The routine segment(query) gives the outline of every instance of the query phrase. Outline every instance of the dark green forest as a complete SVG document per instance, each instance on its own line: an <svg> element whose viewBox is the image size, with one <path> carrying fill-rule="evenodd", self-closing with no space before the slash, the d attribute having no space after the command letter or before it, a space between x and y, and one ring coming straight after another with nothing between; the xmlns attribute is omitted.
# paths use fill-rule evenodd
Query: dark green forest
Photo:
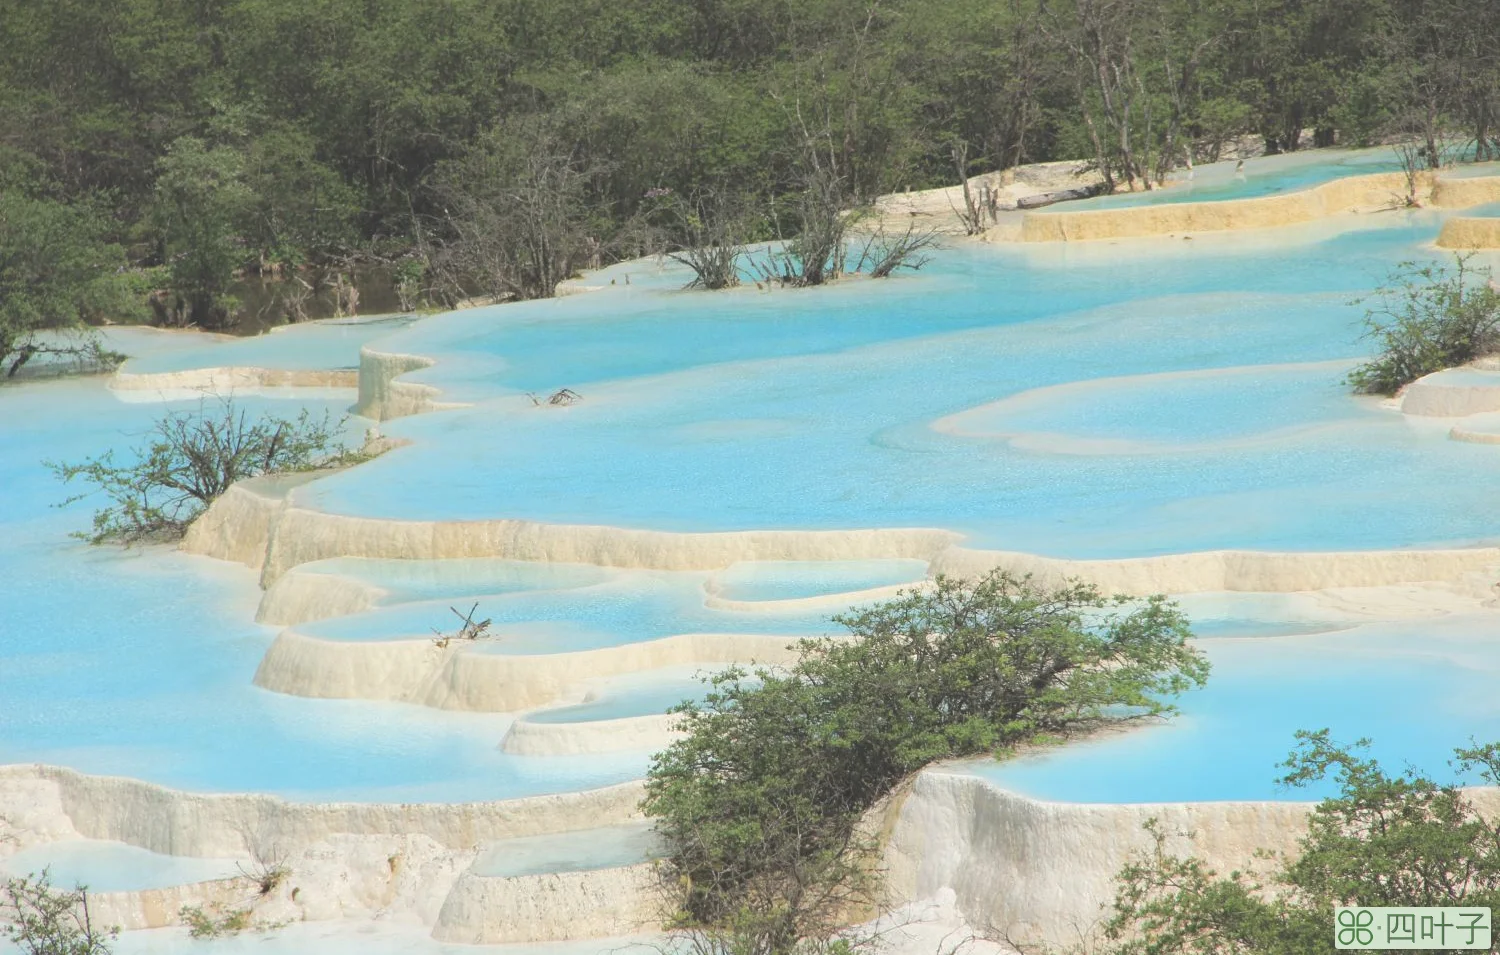
<svg viewBox="0 0 1500 955"><path fill-rule="evenodd" d="M732 210L738 239L796 235L810 188L852 207L883 192L957 183L958 177L1045 159L1092 160L1111 188L1143 188L1184 162L1214 160L1227 142L1254 135L1270 153L1297 149L1304 129L1318 145L1463 138L1484 158L1495 150L1500 5L1484 0L887 0L871 3L752 0L0 0L0 316L0 351L11 365L26 356L29 329L104 316L216 328L235 321L234 283L246 276L280 277L293 319L301 296L328 285L343 295L360 267L389 276L403 305L450 303L463 295L550 296L557 279L593 264L685 244L711 211Z"/></svg>

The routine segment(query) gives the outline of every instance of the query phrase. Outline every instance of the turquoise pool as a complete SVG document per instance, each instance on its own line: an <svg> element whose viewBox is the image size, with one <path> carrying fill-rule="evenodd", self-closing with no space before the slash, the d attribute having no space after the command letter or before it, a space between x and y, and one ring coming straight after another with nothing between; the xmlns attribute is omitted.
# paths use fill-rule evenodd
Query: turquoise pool
<svg viewBox="0 0 1500 955"><path fill-rule="evenodd" d="M419 378L449 387L447 356L455 354L452 387L474 407L391 422L386 429L416 442L368 465L294 492L306 506L361 516L458 520L500 517L684 531L802 528L937 527L964 532L974 544L1072 557L1132 556L1220 548L1318 550L1478 544L1496 539L1486 504L1500 489L1493 449L1455 442L1343 391L1342 375L1368 349L1355 299L1435 236L1439 215L1373 218L1375 228L1245 249L1233 242L1155 243L1148 250L964 248L947 253L928 273L883 286L868 281L799 294L597 293L556 303L442 317L382 343L438 358ZM1048 388L1004 431L1062 439L1017 442L1012 435L945 433L943 420ZM536 408L517 391L569 386L585 396L574 406Z"/></svg>
<svg viewBox="0 0 1500 955"><path fill-rule="evenodd" d="M236 877L256 870L251 860L211 859L164 855L122 843L92 840L73 840L41 845L14 854L0 862L0 875L25 876L47 869L52 884L65 887L83 885L93 892L138 891Z"/></svg>
<svg viewBox="0 0 1500 955"><path fill-rule="evenodd" d="M1401 171L1399 157L1390 149L1344 150L1322 150L1300 151L1246 160L1241 168L1234 159L1197 167L1190 178L1183 170L1175 174L1166 188L1135 193L1121 193L1058 204L1044 211L1063 212L1088 209L1123 208L1147 205L1254 198L1305 189L1350 176Z"/></svg>
<svg viewBox="0 0 1500 955"><path fill-rule="evenodd" d="M382 591L381 603L390 605L409 602L540 591L566 590L597 585L611 578L611 571L596 566L559 563L540 563L488 558L415 561L395 559L334 558L300 565L299 572L346 576L374 586Z"/></svg>
<svg viewBox="0 0 1500 955"><path fill-rule="evenodd" d="M130 550L90 547L67 536L89 523L87 503L61 511L51 506L68 495L40 463L45 459L77 459L143 432L160 406L121 403L98 378L0 387L0 525L7 545L0 552L0 574L7 581L0 614L0 763L53 762L94 773L131 776L196 791L263 791L303 800L470 801L594 787L638 776L645 764L642 754L543 760L505 755L497 747L510 723L503 717L456 714L393 704L310 700L268 693L250 683L275 630L251 623L259 593L251 571L155 546ZM246 408L287 412L288 403L244 398Z"/></svg>
<svg viewBox="0 0 1500 955"><path fill-rule="evenodd" d="M725 599L740 601L773 601L811 598L919 582L926 578L927 566L922 560L889 560L809 561L745 561L734 564L714 576L709 585L711 592Z"/></svg>
<svg viewBox="0 0 1500 955"><path fill-rule="evenodd" d="M1500 669L1500 647L1495 616L1458 616L1398 624L1368 624L1319 635L1206 638L1200 643L1215 667L1206 687L1181 699L1182 715L1168 722L1006 763L982 762L966 769L1033 796L1070 802L1148 802L1321 798L1332 789L1287 790L1276 785L1280 764L1293 749L1296 730L1329 728L1335 739L1349 744L1364 736L1374 741L1370 752L1396 773L1411 765L1446 780L1453 748L1500 739L1500 704L1492 690Z"/></svg>
<svg viewBox="0 0 1500 955"><path fill-rule="evenodd" d="M1340 379L1367 352L1357 303L1400 260L1427 257L1443 216L1422 211L1371 217L1357 230L1289 229L1267 236L1038 247L964 245L945 251L922 273L886 283L855 281L812 291L672 292L673 270L638 263L609 269L601 292L380 326L294 328L248 342L171 343L148 368L254 363L275 367L354 367L359 347L431 355L438 364L413 375L471 406L384 423L382 429L413 444L292 491L294 503L337 513L392 519L517 519L683 531L928 527L960 531L971 544L1073 557L1112 557L1224 548L1331 550L1495 543L1500 448L1449 441L1445 430L1346 394ZM44 761L198 790L275 792L296 799L467 801L589 788L640 776L646 755L526 758L499 751L510 718L393 704L298 699L258 690L250 681L276 631L251 623L259 593L250 570L160 549L90 549L66 536L87 523L87 508L52 509L65 494L39 462L91 454L140 434L161 405L129 404L94 379L0 387L0 575L10 583L0 613L0 762ZM1277 796L1268 783L1296 728L1329 725L1342 736L1369 735L1398 763L1500 729L1483 687L1500 661L1489 648L1493 621L1481 615L1372 624L1278 601L1190 601L1218 671L1210 688L1186 698L1181 721L998 769L1008 785L1056 798L1132 800ZM358 577L388 592L378 610L298 626L328 640L421 639L476 601L497 632L476 653L552 653L606 647L690 632L813 635L835 631L824 608L715 608L717 603L822 597L922 579L921 561L773 562L677 573L494 561L339 561L306 568ZM687 673L653 672L598 688L594 699L535 718L565 722L656 712L693 690ZM245 399L251 408L342 410L349 397L303 393ZM585 396L572 407L537 407L523 394L565 387ZM1411 711L1388 703L1406 691Z"/></svg>
<svg viewBox="0 0 1500 955"><path fill-rule="evenodd" d="M509 654L536 654L578 651L657 639L682 633L756 633L817 636L831 630L828 610L756 612L714 610L703 606L703 574L656 572L631 572L614 574L607 582L572 589L465 595L459 610L467 614L476 603L475 620L491 620L490 638L476 642L472 651ZM432 636L432 630L455 631L460 622L453 612L455 600L445 599L400 604L376 611L297 625L298 632L325 638L348 640L408 639Z"/></svg>
<svg viewBox="0 0 1500 955"><path fill-rule="evenodd" d="M512 877L556 872L585 871L637 864L661 855L660 840L647 822L542 836L526 837L492 842L485 847L471 870L477 875L491 877Z"/></svg>
<svg viewBox="0 0 1500 955"><path fill-rule="evenodd" d="M687 700L700 701L711 688L706 681L708 675L722 668L715 666L689 666L665 668L599 681L590 687L585 702L531 712L524 717L527 722L551 724L567 724L619 719L666 713L671 708Z"/></svg>

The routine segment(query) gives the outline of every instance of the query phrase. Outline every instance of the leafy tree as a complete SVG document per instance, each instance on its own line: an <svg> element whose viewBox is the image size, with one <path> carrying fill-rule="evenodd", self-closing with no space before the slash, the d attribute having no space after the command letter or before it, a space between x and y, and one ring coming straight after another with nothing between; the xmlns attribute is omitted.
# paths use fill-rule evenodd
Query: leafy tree
<svg viewBox="0 0 1500 955"><path fill-rule="evenodd" d="M231 324L233 302L227 294L236 270L246 261L246 248L235 228L252 198L243 181L243 158L231 147L211 146L194 136L176 140L161 161L155 187L156 217L175 301L164 316L173 324L216 329Z"/></svg>
<svg viewBox="0 0 1500 955"><path fill-rule="evenodd" d="M117 463L113 450L79 463L47 463L57 477L66 483L79 478L95 489L62 502L67 505L100 491L111 503L94 514L91 532L75 534L93 545L111 541L127 544L180 537L195 518L236 481L269 473L298 472L360 461L361 457L342 448L337 435L341 422L331 422L326 414L319 420L304 409L295 420L266 415L254 421L228 397L213 405L203 402L195 412L170 411L155 422L144 445L131 449L129 464Z"/></svg>
<svg viewBox="0 0 1500 955"><path fill-rule="evenodd" d="M1304 128L1314 127L1321 138L1317 145L1330 145L1335 117L1348 124L1345 139L1354 142L1366 141L1377 124L1372 116L1385 106L1383 96L1350 104L1350 94L1360 89L1366 95L1378 88L1371 82L1388 61L1374 54L1389 26L1388 5L1382 0L1272 0L1266 3L1233 3L1223 8L1230 25L1226 32L1225 67L1227 75L1235 78L1237 98L1252 107L1255 116L1251 128L1260 134L1269 153L1298 150Z"/></svg>
<svg viewBox="0 0 1500 955"><path fill-rule="evenodd" d="M785 115L766 94L760 77L735 75L692 65L653 60L621 65L609 73L582 83L574 72L547 76L546 82L553 95L569 104L561 107L583 153L608 159L598 201L610 210L614 221L624 223L656 206L664 188L669 195L697 200L715 196L734 199L737 206L752 196L768 196L785 176L787 162L783 156Z"/></svg>
<svg viewBox="0 0 1500 955"><path fill-rule="evenodd" d="M872 896L872 847L857 825L863 814L903 778L935 760L985 753L1043 735L1172 712L1167 698L1204 682L1209 665L1187 642L1189 625L1173 604L1159 597L1138 601L1106 597L1081 583L1053 589L997 571L972 582L939 577L932 587L839 619L853 638L803 641L797 663L786 671L730 669L713 678L713 690L702 703L679 706L687 735L653 760L643 807L670 848L663 869L666 884L679 893L680 926L729 933L746 951L776 955L794 951L803 940L826 939Z"/></svg>
<svg viewBox="0 0 1500 955"><path fill-rule="evenodd" d="M245 205L239 211L238 229L261 271L294 268L359 243L356 223L360 210L358 193L333 169L316 159L316 142L311 135L295 130L279 130L258 136L249 145L245 159L244 180Z"/></svg>
<svg viewBox="0 0 1500 955"><path fill-rule="evenodd" d="M1390 274L1386 285L1376 291L1366 317L1366 336L1378 342L1380 353L1351 372L1347 380L1358 392L1391 395L1420 376L1469 362L1500 350L1500 292L1492 283L1489 269L1470 265L1471 255L1456 255L1452 271L1443 266L1404 263Z"/></svg>
<svg viewBox="0 0 1500 955"><path fill-rule="evenodd" d="M53 889L47 869L40 874L6 879L0 890L0 938L10 942L25 955L109 955L111 942L118 933L118 928L100 929L92 923L86 887L80 886L69 892Z"/></svg>
<svg viewBox="0 0 1500 955"><path fill-rule="evenodd" d="M1295 859L1285 860L1264 884L1237 872L1222 877L1195 859L1170 856L1163 849L1164 836L1150 824L1157 845L1151 855L1124 868L1107 935L1118 942L1117 955L1309 955L1334 952L1334 909L1339 906L1500 906L1500 826L1481 817L1460 786L1440 783L1412 770L1395 777L1355 751L1369 743L1363 739L1350 748L1333 743L1327 730L1297 733L1298 746L1287 762L1283 784L1300 788L1333 776L1340 792L1317 805ZM1456 750L1459 772L1477 771L1487 784L1500 784L1500 746L1493 744Z"/></svg>
<svg viewBox="0 0 1500 955"><path fill-rule="evenodd" d="M0 361L6 377L13 377L28 361L40 355L65 355L107 368L119 359L103 350L84 327L86 319L129 317L139 309L129 297L123 250L106 239L107 224L90 204L66 204L49 199L29 197L18 191L0 190Z"/></svg>
<svg viewBox="0 0 1500 955"><path fill-rule="evenodd" d="M532 0L74 0L0 0L0 189L71 206L95 205L109 241L142 268L167 267L170 295L157 298L160 321L219 327L232 319L235 270L317 267L354 256L381 269L414 253L432 265L423 284L509 295L543 295L551 276L496 280L568 258L556 249L499 268L475 238L518 197L558 193L570 234L583 229L568 266L653 251L636 225L658 189L689 197L723 185L760 203L755 216L786 240L803 236L800 199L807 185L805 145L811 138L851 208L882 192L946 184L955 144L963 145L967 173L1050 159L1091 159L1111 185L1151 185L1188 157L1215 158L1241 135L1258 132L1269 152L1295 149L1309 126L1317 144L1374 142L1399 133L1419 144L1430 165L1448 145L1471 140L1478 158L1496 153L1500 62L1491 43L1500 9L1486 0L1065 0L884 0L878 3L638 0L565 6ZM544 175L521 159L528 150L565 164ZM456 256L428 255L435 237Z"/></svg>

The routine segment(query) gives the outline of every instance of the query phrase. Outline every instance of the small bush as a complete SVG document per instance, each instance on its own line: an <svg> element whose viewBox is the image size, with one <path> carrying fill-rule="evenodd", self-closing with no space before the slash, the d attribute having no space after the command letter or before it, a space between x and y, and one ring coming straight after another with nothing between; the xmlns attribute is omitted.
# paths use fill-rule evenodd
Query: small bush
<svg viewBox="0 0 1500 955"><path fill-rule="evenodd" d="M1296 860L1284 860L1263 886L1239 872L1221 877L1197 859L1172 856L1164 851L1164 834L1150 823L1155 851L1125 867L1106 935L1117 942L1116 955L1212 955L1334 953L1333 910L1339 906L1500 906L1500 826L1481 817L1461 787L1437 782L1414 771L1394 776L1355 752L1366 740L1351 748L1338 745L1323 731L1297 733L1298 748L1286 763L1285 785L1304 786L1333 775L1340 792L1316 806ZM1500 744L1456 750L1459 770L1477 770L1486 784L1500 784Z"/></svg>
<svg viewBox="0 0 1500 955"><path fill-rule="evenodd" d="M241 875L253 883L259 896L264 897L273 893L291 877L291 868L284 863L275 859L268 861L259 861L247 870L244 866L239 867Z"/></svg>
<svg viewBox="0 0 1500 955"><path fill-rule="evenodd" d="M693 270L694 278L685 288L715 290L737 287L741 283L740 267L745 255L744 247L756 230L758 217L752 210L751 199L725 189L703 190L689 200L668 192L658 196L659 206L656 218L662 221L659 231L668 248L667 256Z"/></svg>
<svg viewBox="0 0 1500 955"><path fill-rule="evenodd" d="M202 403L196 412L169 412L155 422L145 444L129 451L130 464L117 464L113 450L77 464L47 462L57 477L66 483L79 478L96 489L66 500L64 506L100 491L113 503L94 513L91 531L74 535L97 545L110 540L127 544L180 537L201 512L236 481L268 473L305 471L363 460L362 455L345 449L337 440L341 422L333 422L327 414L317 419L305 410L294 420L266 415L253 421L228 397L214 404Z"/></svg>
<svg viewBox="0 0 1500 955"><path fill-rule="evenodd" d="M1347 380L1359 393L1391 395L1419 377L1500 351L1500 293L1490 282L1490 270L1469 265L1471 255L1458 255L1451 271L1440 265L1419 266L1411 262L1400 264L1374 296L1375 304L1365 313L1366 335L1380 345L1380 354L1351 371Z"/></svg>
<svg viewBox="0 0 1500 955"><path fill-rule="evenodd" d="M233 908L208 912L201 906L183 906L179 911L179 916L187 926L191 937L197 939L208 939L237 934L252 927L252 914L249 908Z"/></svg>
<svg viewBox="0 0 1500 955"><path fill-rule="evenodd" d="M751 264L765 281L793 287L812 287L837 279L844 275L848 251L847 238L850 230L865 213L861 210L846 212L847 197L844 178L822 166L813 166L805 177L804 189L796 196L795 212L799 227L797 235L782 247L767 251Z"/></svg>
<svg viewBox="0 0 1500 955"><path fill-rule="evenodd" d="M109 955L111 941L118 935L118 928L99 929L92 924L86 887L80 886L71 891L60 891L51 887L47 869L40 874L6 879L0 891L0 938L10 942L25 955Z"/></svg>
<svg viewBox="0 0 1500 955"><path fill-rule="evenodd" d="M534 406L569 406L582 400L582 396L570 388L561 388L548 396L544 399L531 392L527 392L527 396L532 400Z"/></svg>

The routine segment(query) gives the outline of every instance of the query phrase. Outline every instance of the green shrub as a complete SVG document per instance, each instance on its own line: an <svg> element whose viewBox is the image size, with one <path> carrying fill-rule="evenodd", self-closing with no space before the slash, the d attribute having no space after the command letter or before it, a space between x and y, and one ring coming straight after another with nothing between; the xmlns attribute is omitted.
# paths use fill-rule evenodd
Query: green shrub
<svg viewBox="0 0 1500 955"><path fill-rule="evenodd" d="M237 269L250 257L242 238L235 229L254 199L244 182L244 157L233 148L211 145L193 136L183 136L172 143L158 162L153 205L156 225L169 273L172 301L159 317L174 325L219 329L234 324L237 301L229 292Z"/></svg>
<svg viewBox="0 0 1500 955"><path fill-rule="evenodd" d="M248 908L231 908L224 910L207 911L201 906L182 906L179 911L179 916L188 928L190 936L195 939L211 939L229 935L236 935L252 927L252 911Z"/></svg>
<svg viewBox="0 0 1500 955"><path fill-rule="evenodd" d="M108 240L109 218L90 202L65 203L25 195L21 191L0 189L0 376L13 377L34 357L53 356L74 360L80 367L112 368L122 357L104 350L85 320L131 318L141 309L132 296L124 274L125 258L122 248Z"/></svg>
<svg viewBox="0 0 1500 955"><path fill-rule="evenodd" d="M1427 374L1466 363L1500 350L1500 293L1490 282L1490 270L1469 265L1470 255L1458 255L1452 271L1437 265L1401 264L1375 294L1375 305L1366 312L1366 336L1380 344L1380 354L1351 371L1347 381L1360 393L1392 395L1407 384Z"/></svg>
<svg viewBox="0 0 1500 955"><path fill-rule="evenodd" d="M1298 748L1287 762L1284 784L1301 787L1333 775L1340 792L1317 805L1295 861L1284 861L1264 886L1237 872L1223 878L1196 859L1170 856L1163 851L1163 835L1149 823L1157 844L1153 854L1124 868L1107 936L1117 941L1116 955L1314 955L1334 952L1334 909L1338 906L1500 906L1500 827L1480 817L1462 789L1409 770L1402 776L1390 776L1375 762L1331 741L1327 730L1297 733ZM1477 770L1487 784L1500 784L1500 745L1456 750L1460 771Z"/></svg>
<svg viewBox="0 0 1500 955"><path fill-rule="evenodd" d="M110 942L118 933L118 928L100 929L92 924L86 887L78 886L73 891L60 891L52 888L47 869L40 874L6 879L0 889L0 940L10 941L23 955L108 955Z"/></svg>
<svg viewBox="0 0 1500 955"><path fill-rule="evenodd" d="M96 489L63 502L69 504L100 491L112 502L94 513L91 531L74 535L95 544L111 541L127 543L178 538L203 510L237 481L264 474L303 471L356 462L363 457L342 447L337 436L341 424L325 414L320 420L305 410L292 420L267 415L253 421L227 397L212 405L202 403L196 412L169 412L155 422L145 445L130 450L130 464L117 464L113 450L77 464L48 462L50 469L65 483L79 478Z"/></svg>
<svg viewBox="0 0 1500 955"><path fill-rule="evenodd" d="M1082 583L1051 589L998 572L972 582L939 577L931 589L913 591L861 612L836 619L854 638L803 641L798 662L785 671L731 669L716 676L705 702L680 706L686 736L653 760L643 807L669 848L661 873L681 905L677 926L736 940L733 949L780 955L828 938L873 900L871 844L859 831L859 818L903 778L935 760L981 754L1046 734L1064 734L1098 724L1172 712L1165 698L1204 683L1209 665L1188 643L1189 624L1175 606L1160 596L1140 601L1106 597Z"/></svg>

